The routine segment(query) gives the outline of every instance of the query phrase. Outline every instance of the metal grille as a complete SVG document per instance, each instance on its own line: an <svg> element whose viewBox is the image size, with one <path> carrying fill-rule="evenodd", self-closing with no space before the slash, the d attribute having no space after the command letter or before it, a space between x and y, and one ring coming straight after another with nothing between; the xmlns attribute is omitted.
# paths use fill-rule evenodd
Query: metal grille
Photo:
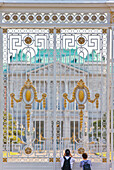
<svg viewBox="0 0 114 170"><path fill-rule="evenodd" d="M97 162L101 162L106 159L107 141L107 137L106 133L107 127L106 119L107 109L107 93L106 89L107 85L107 29L7 29L3 35L3 40L4 46L3 51L4 85L4 118L4 143L3 158L9 162L26 162L24 161L33 162L59 162L60 158L63 154L65 149L69 148L76 159L80 162L81 156L80 151L83 147L89 154L90 158ZM21 88L27 79L27 75L28 75L37 92L38 98L42 98L43 93L47 93L46 102L46 106L44 110L43 106L43 102L37 103L35 101L32 103L32 107L30 111L30 132L28 136L27 132L27 125L25 104L24 102L18 103L14 102L14 106L12 110L11 105L11 99L10 94L15 93L15 98L19 98ZM83 124L82 133L80 129L80 118L78 104L75 100L72 104L67 102L66 110L64 106L64 102L63 93L68 93L68 98L72 99L72 93L74 88L80 79L82 79L90 91L90 96L93 100L96 93L100 93L99 102L99 107L97 110L94 103L92 104L88 102L86 103L84 111Z"/></svg>

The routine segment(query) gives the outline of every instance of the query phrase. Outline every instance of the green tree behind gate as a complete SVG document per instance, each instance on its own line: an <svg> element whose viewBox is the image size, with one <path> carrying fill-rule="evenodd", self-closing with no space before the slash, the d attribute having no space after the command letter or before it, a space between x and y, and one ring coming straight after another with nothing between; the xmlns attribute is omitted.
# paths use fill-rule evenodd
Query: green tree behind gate
<svg viewBox="0 0 114 170"><path fill-rule="evenodd" d="M13 143L20 143L22 142L19 136L21 136L21 131L19 128L17 131L17 121L12 118L12 116L9 112L8 116L6 112L4 112L3 117L3 144L7 144L7 139L10 145L11 144L13 140ZM23 130L22 132L22 136L25 136L25 134Z"/></svg>

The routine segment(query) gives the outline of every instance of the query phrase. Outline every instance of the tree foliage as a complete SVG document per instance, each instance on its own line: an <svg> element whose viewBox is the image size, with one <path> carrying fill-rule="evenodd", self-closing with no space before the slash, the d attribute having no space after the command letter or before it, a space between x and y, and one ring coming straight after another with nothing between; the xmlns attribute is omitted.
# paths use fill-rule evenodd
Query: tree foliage
<svg viewBox="0 0 114 170"><path fill-rule="evenodd" d="M106 137L106 112L103 116L103 117L102 121L101 119L94 121L92 125L93 129L93 136L95 138L100 137L101 139L101 132L104 134L102 135ZM92 131L90 134L89 132L89 137L92 137Z"/></svg>
<svg viewBox="0 0 114 170"><path fill-rule="evenodd" d="M4 112L3 119L3 143L5 144L7 143L7 139L11 145L12 141L14 142L12 143L21 143L21 138L20 140L21 133L21 129L18 129L17 126L17 121L12 118L12 116L9 112L8 116L6 112ZM22 132L22 136L25 136L25 134L23 130Z"/></svg>

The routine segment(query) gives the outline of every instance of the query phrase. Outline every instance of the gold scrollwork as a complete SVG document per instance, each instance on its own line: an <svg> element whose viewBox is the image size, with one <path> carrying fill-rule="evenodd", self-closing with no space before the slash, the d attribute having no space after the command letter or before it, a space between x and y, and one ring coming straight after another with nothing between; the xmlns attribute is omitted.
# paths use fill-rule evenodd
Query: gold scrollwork
<svg viewBox="0 0 114 170"><path fill-rule="evenodd" d="M39 103L41 103L43 100L43 108L47 107L46 106L46 97L47 97L46 93L44 93L42 94L42 98L40 99L37 98L37 93L36 89L32 84L32 83L29 78L29 75L28 78L24 85L21 89L20 91L20 95L19 99L17 99L15 98L15 94L13 93L10 94L11 100L11 106L13 109L14 103L15 100L17 104L18 103L22 101L23 100L24 100L25 104L25 109L27 109L26 116L27 114L27 125L29 131L30 119L30 113L29 109L31 109L31 105L34 101L34 100ZM34 94L34 98L32 100L31 97L31 91L29 90L32 90ZM26 89L25 97L26 99L25 101L23 98L23 94Z"/></svg>
<svg viewBox="0 0 114 170"><path fill-rule="evenodd" d="M72 95L72 99L68 99L68 94L66 93L63 94L64 100L64 106L66 109L67 101L70 103L74 102L76 100L78 104L79 110L80 108L80 114L79 112L80 116L80 129L82 132L83 118L83 113L82 109L83 110L85 106L84 105L88 99L88 102L93 103L96 101L96 108L98 108L99 104L98 100L99 96L98 92L97 94L96 92L94 100L91 100L90 97L90 93L88 88L85 84L81 78L80 80L77 84L77 85L74 89ZM85 96L84 91L84 89L87 96L87 100L84 101ZM79 89L79 92L76 99L76 96L77 92Z"/></svg>

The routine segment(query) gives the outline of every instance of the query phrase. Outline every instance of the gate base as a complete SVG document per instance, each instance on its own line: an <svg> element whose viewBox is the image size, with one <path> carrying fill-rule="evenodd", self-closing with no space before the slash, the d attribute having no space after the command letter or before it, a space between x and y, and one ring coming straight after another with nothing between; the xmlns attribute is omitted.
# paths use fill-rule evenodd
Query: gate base
<svg viewBox="0 0 114 170"><path fill-rule="evenodd" d="M14 169L19 170L53 170L53 163L49 163L41 162L43 163L38 163L32 162L34 163L4 163L3 166L3 170L16 170ZM97 170L106 170L106 165L108 164L104 163L92 163L92 170L96 170L96 166L97 168ZM79 163L75 163L73 169L73 170L78 169L79 169ZM56 163L56 170L60 170L61 169L60 167L60 163Z"/></svg>

